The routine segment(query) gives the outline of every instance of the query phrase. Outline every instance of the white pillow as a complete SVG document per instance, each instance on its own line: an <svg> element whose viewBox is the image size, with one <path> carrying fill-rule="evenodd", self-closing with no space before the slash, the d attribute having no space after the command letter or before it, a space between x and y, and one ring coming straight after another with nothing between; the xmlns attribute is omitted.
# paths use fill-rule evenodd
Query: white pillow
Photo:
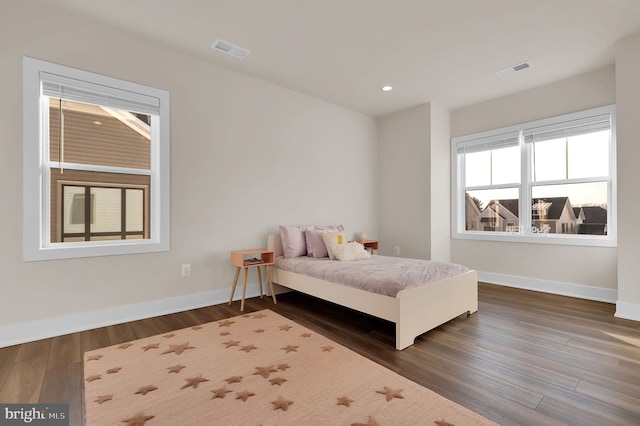
<svg viewBox="0 0 640 426"><path fill-rule="evenodd" d="M337 260L344 261L348 261L366 259L370 258L371 254L366 250L362 244L355 242L348 242L348 243L336 246L334 251L334 255Z"/></svg>
<svg viewBox="0 0 640 426"><path fill-rule="evenodd" d="M337 246L346 244L347 240L344 232L326 232L322 234L322 238L327 250L329 256L331 260L335 260L334 250L335 250Z"/></svg>

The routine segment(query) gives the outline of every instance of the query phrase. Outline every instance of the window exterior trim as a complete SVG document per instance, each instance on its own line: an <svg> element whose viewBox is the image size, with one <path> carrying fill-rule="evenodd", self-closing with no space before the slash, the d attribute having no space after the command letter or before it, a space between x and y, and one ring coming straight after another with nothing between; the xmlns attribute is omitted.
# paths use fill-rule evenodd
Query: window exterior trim
<svg viewBox="0 0 640 426"><path fill-rule="evenodd" d="M33 261L169 251L170 247L170 164L169 93L163 90L30 58L24 56L23 61L23 260ZM51 74L113 89L119 93L133 93L133 100L141 96L159 99L159 119L152 120L151 127L152 141L151 148L150 193L150 239L54 243L50 243L50 226L46 210L49 206L49 190L48 174L44 172L49 160L46 154L47 137L43 121L43 108L41 104L41 73ZM87 169L87 165L77 165L79 169ZM123 169L130 174L135 170ZM72 168L77 168L72 164L67 164Z"/></svg>
<svg viewBox="0 0 640 426"><path fill-rule="evenodd" d="M616 119L615 104L588 110L501 128L453 138L451 140L451 210L452 238L457 239L527 243L610 247L617 247L617 225L616 140ZM524 207L531 198L531 191L534 186L607 181L608 201L607 236L579 234L523 234L503 232L469 231L465 226L465 189L492 189L517 187L520 193L519 202L519 211L523 212L531 207ZM599 114L611 114L611 136L609 144L609 176L561 180L557 181L532 182L530 168L532 151L531 144L525 143L523 134L525 129L547 126ZM494 185L489 187L466 187L464 173L464 156L459 156L462 147L474 146L473 140L491 140L514 132L520 132L521 179L519 184ZM532 218L530 214L521 214L520 226L530 227Z"/></svg>

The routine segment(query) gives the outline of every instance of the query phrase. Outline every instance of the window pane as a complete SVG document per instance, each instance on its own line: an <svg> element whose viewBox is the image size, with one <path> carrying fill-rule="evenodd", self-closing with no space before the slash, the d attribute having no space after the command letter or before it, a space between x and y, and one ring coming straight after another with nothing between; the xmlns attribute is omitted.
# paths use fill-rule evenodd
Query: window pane
<svg viewBox="0 0 640 426"><path fill-rule="evenodd" d="M121 232L121 189L117 188L105 188L93 187L91 190L92 201L94 201L95 217L94 221L91 225L91 233L104 232Z"/></svg>
<svg viewBox="0 0 640 426"><path fill-rule="evenodd" d="M568 138L568 178L579 178L605 176L609 176L609 131L601 131L572 137Z"/></svg>
<svg viewBox="0 0 640 426"><path fill-rule="evenodd" d="M515 183L519 183L520 179L520 150L518 146L503 148L469 153L465 154L465 182L467 187L483 186Z"/></svg>
<svg viewBox="0 0 640 426"><path fill-rule="evenodd" d="M533 143L533 182L566 179L566 139L563 138Z"/></svg>
<svg viewBox="0 0 640 426"><path fill-rule="evenodd" d="M518 204L519 192L518 188L505 188L505 189L470 191L465 193L465 224L466 230L473 231L497 231L506 232L508 229L519 226L519 219Z"/></svg>
<svg viewBox="0 0 640 426"><path fill-rule="evenodd" d="M492 185L514 183L520 183L520 149L518 145L513 147L492 150Z"/></svg>
<svg viewBox="0 0 640 426"><path fill-rule="evenodd" d="M135 114L126 111L69 101L62 101L63 116L62 120L64 132L60 136L60 103L58 99L49 98L49 105L50 161L145 169L150 170L150 142L151 138L150 117L145 115Z"/></svg>
<svg viewBox="0 0 640 426"><path fill-rule="evenodd" d="M63 186L63 228L65 234L76 233L85 233L85 187L67 186Z"/></svg>
<svg viewBox="0 0 640 426"><path fill-rule="evenodd" d="M465 186L470 187L476 186L491 185L491 151L481 151L479 152L465 154L465 173L466 181Z"/></svg>
<svg viewBox="0 0 640 426"><path fill-rule="evenodd" d="M607 182L602 182L573 184L564 185L536 186L532 187L532 226L550 233L607 235Z"/></svg>
<svg viewBox="0 0 640 426"><path fill-rule="evenodd" d="M140 189L126 189L126 232L133 232L137 231L142 232L144 229L144 191Z"/></svg>

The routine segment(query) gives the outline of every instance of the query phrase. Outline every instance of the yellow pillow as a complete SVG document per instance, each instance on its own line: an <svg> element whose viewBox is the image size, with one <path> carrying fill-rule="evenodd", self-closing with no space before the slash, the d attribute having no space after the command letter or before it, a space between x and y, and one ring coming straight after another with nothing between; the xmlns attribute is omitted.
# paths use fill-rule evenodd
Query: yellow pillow
<svg viewBox="0 0 640 426"><path fill-rule="evenodd" d="M327 249L328 254L331 260L336 260L334 253L335 248L339 246L348 243L344 232L329 232L322 234L323 241Z"/></svg>

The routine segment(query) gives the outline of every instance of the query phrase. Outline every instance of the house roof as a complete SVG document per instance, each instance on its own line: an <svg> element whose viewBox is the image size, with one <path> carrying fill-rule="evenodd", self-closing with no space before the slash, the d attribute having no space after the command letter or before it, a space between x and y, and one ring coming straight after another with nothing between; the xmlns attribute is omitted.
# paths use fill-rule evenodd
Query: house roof
<svg viewBox="0 0 640 426"><path fill-rule="evenodd" d="M584 213L585 218L583 223L592 224L607 224L607 210L602 207L598 206L583 206L582 209Z"/></svg>
<svg viewBox="0 0 640 426"><path fill-rule="evenodd" d="M546 218L550 220L558 220L562 214L563 211L569 199L568 197L553 197L549 198L534 198L532 201L532 205L546 203L551 205L548 207L547 214Z"/></svg>
<svg viewBox="0 0 640 426"><path fill-rule="evenodd" d="M543 207L548 208L546 214L546 218L550 220L558 220L562 214L565 204L570 203L569 198L567 197L551 197L549 198L536 198L532 200L532 208ZM515 216L519 217L518 199L500 199L498 200L492 200L488 203L487 208L492 207L493 210L505 209L509 210ZM606 216L606 209L605 211L605 218Z"/></svg>

